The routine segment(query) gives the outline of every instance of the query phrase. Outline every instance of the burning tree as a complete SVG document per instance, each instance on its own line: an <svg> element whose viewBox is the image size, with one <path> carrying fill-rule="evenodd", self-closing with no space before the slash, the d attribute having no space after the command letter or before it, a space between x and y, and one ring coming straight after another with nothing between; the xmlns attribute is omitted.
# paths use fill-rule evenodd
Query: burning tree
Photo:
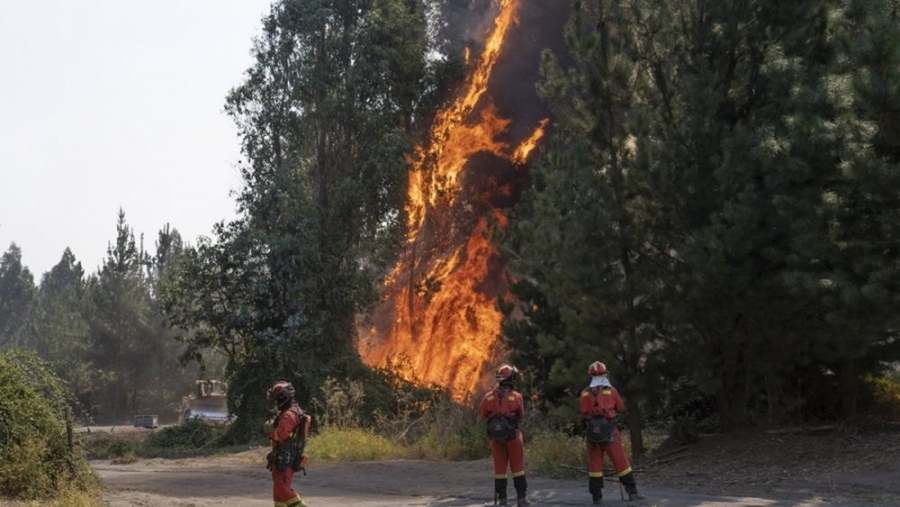
<svg viewBox="0 0 900 507"><path fill-rule="evenodd" d="M427 138L417 148L409 178L406 211L407 239L403 254L386 281L385 301L370 315L363 328L359 350L368 364L397 366L408 377L450 387L459 399L477 390L486 368L502 354L502 345L498 340L502 315L496 306L497 298L506 295L505 262L489 238L495 229L506 226L506 212L528 183L527 161L544 134L549 114L534 92L540 52L547 47L558 45L567 13L563 3L504 0L497 3L496 14L479 56L470 60L471 70L457 98L437 114Z"/></svg>

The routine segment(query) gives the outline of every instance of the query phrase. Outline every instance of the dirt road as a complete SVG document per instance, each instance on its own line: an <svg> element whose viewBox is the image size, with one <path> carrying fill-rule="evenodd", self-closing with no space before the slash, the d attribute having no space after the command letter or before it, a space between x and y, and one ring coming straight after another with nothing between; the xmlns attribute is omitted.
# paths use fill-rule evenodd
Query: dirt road
<svg viewBox="0 0 900 507"><path fill-rule="evenodd" d="M478 461L446 463L407 461L350 463L313 463L308 475L295 479L295 486L309 507L395 507L399 506L474 507L492 503L491 467L487 459ZM91 463L105 484L104 500L112 507L204 507L221 506L254 507L271 506L269 474L263 467L252 463L256 457L252 453L242 459L147 460L125 465L112 464L108 461L95 461ZM789 498L782 494L768 498L710 496L656 489L646 485L641 489L647 500L628 503L621 499L618 486L614 484L606 488L605 505L693 507L710 507L739 505L759 507L810 506L861 506L898 505L873 501L848 503L815 496ZM532 506L577 506L590 504L585 481L529 477L529 499Z"/></svg>

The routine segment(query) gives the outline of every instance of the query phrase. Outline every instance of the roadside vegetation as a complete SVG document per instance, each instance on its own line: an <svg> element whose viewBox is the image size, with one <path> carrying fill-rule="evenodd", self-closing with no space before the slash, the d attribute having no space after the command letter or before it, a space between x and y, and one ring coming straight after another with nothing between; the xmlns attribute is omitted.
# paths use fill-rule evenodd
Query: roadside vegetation
<svg viewBox="0 0 900 507"><path fill-rule="evenodd" d="M436 401L414 417L385 417L371 423L362 423L364 413L348 410L347 406L362 406L364 401L359 383L351 382L344 385L334 382L323 394L312 413L315 423L306 450L312 460L340 462L394 460L462 461L484 459L490 457L490 448L483 421L477 420L474 401L459 402L443 399ZM230 427L221 425L211 425L199 419L191 419L179 424L152 431L135 431L81 433L81 438L90 458L110 460L119 464L133 463L143 459L161 458L176 459L238 454L268 446L261 430L252 443L239 445L230 443ZM523 422L522 430L526 436L526 455L531 473L556 478L581 476L584 463L584 442L580 435L558 429L536 412ZM626 447L630 446L627 435L623 435ZM653 441L655 445L661 442L660 438Z"/></svg>
<svg viewBox="0 0 900 507"><path fill-rule="evenodd" d="M100 484L85 458L83 450L71 436L71 426L67 426L67 410L72 398L59 379L34 354L22 351L0 352L0 489L4 496L22 500L53 499L65 499L66 505L91 505L86 499L92 498L99 490Z"/></svg>

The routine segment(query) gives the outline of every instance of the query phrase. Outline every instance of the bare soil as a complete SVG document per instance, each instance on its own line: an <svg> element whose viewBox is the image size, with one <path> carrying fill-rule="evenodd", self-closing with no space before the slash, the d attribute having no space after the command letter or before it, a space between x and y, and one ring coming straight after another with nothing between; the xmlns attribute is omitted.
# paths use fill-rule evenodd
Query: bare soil
<svg viewBox="0 0 900 507"><path fill-rule="evenodd" d="M661 505L678 507L734 505L773 506L865 506L900 505L900 432L883 430L864 433L830 430L823 432L752 433L704 436L694 444L673 448L634 466L639 487L645 500L625 503L618 485L608 479L604 504ZM488 459L468 462L397 461L353 463L313 463L307 476L295 478L295 487L310 507L360 506L365 507L409 506L464 507L492 504L492 471ZM103 497L111 507L143 506L207 507L225 505L256 507L272 505L268 472L262 466L266 449L254 449L234 455L180 460L146 460L124 466L102 461L92 463L107 487ZM588 505L587 479L561 480L529 475L529 499L532 505Z"/></svg>
<svg viewBox="0 0 900 507"><path fill-rule="evenodd" d="M689 493L795 500L816 499L831 504L900 505L900 432L896 428L883 427L873 430L829 428L819 431L754 432L750 433L706 436L673 454L648 461L644 481L648 489L666 489Z"/></svg>
<svg viewBox="0 0 900 507"><path fill-rule="evenodd" d="M634 506L711 507L731 505L760 506L900 506L900 432L895 430L866 432L778 433L757 432L740 434L703 436L696 443L671 449L634 465L639 488L645 499L633 502L624 501L619 486L608 477L604 505ZM492 504L492 474L490 460L459 462L399 461L350 463L315 462L314 456L308 475L296 477L294 485L309 507L361 506L366 507L411 506L468 507ZM272 506L269 473L263 466L266 449L258 448L236 454L176 460L155 459L119 464L104 460L91 462L106 486L102 499L111 507L201 507L224 506L255 507ZM565 506L590 504L586 479L553 479L529 474L529 499L533 506L556 505Z"/></svg>

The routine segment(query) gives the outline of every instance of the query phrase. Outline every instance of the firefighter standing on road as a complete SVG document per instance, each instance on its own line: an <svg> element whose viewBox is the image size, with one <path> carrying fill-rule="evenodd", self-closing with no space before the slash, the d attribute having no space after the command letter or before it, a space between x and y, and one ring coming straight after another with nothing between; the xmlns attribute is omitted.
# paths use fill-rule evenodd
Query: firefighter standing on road
<svg viewBox="0 0 900 507"><path fill-rule="evenodd" d="M614 423L617 414L625 410L625 405L616 388L611 385L608 379L608 370L605 364L599 361L589 364L588 373L592 380L590 385L581 392L579 404L583 426L586 430L589 479L589 488L594 505L600 504L602 500L603 476L603 459L604 453L608 455L619 478L629 497L629 501L643 498L638 492L629 460L625 453L620 434ZM600 439L592 438L592 429L595 422L605 423L608 428L608 436Z"/></svg>
<svg viewBox="0 0 900 507"><path fill-rule="evenodd" d="M491 440L491 446L494 469L494 477L495 497L499 505L507 506L507 466L512 473L513 481L517 496L517 507L528 505L526 494L527 484L524 466L524 441L522 432L517 428L524 417L524 404L522 395L514 389L519 371L513 366L505 364L496 369L495 379L498 383L498 387L487 393L481 401L478 412L480 418L487 420L488 435Z"/></svg>
<svg viewBox="0 0 900 507"><path fill-rule="evenodd" d="M269 401L275 404L279 412L272 425L268 428L267 435L272 445L272 450L267 457L267 466L271 471L273 486L274 507L306 507L301 498L293 489L291 483L295 471L305 470L309 460L303 452L308 435L311 420L294 400L295 389L288 381L278 381L267 392Z"/></svg>

